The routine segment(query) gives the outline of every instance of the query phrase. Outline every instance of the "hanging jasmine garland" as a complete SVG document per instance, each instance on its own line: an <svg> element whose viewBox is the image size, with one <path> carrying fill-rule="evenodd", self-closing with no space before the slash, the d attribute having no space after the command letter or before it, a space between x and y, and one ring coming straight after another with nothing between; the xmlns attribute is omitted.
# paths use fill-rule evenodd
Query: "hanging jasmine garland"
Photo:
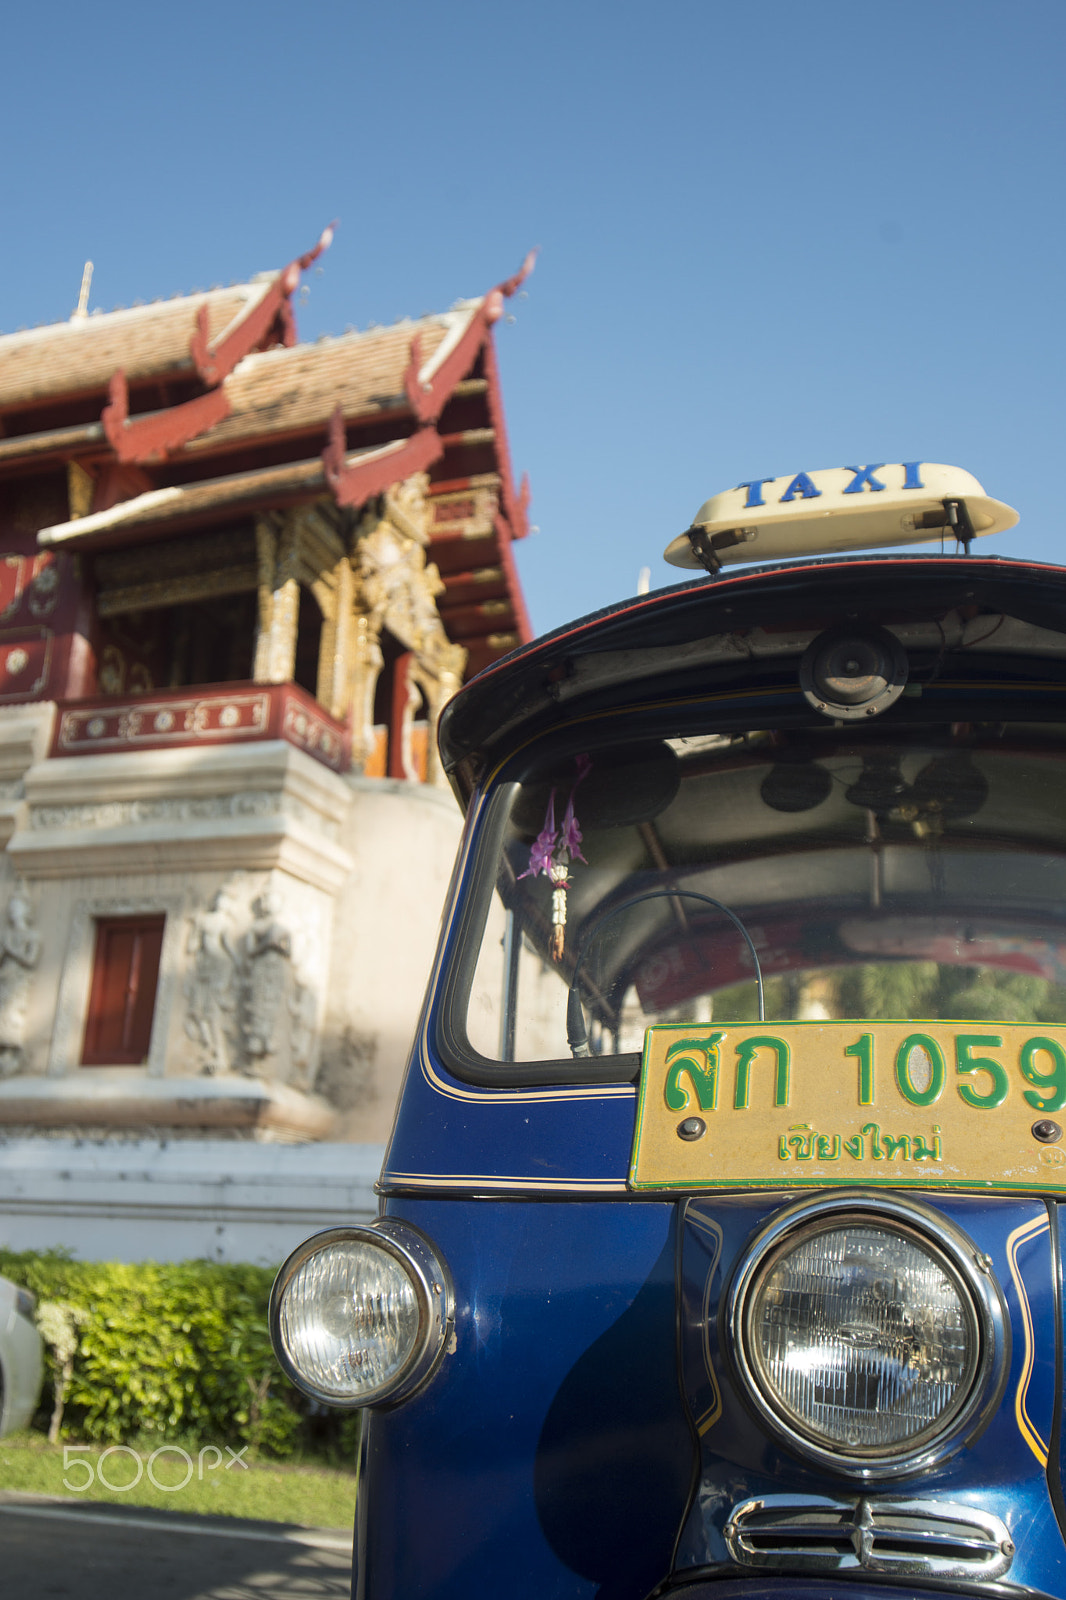
<svg viewBox="0 0 1066 1600"><path fill-rule="evenodd" d="M552 882L552 935L550 948L552 960L559 961L563 958L567 915L567 891L570 880L570 867L573 859L588 863L581 851L582 833L575 814L574 797L578 786L593 767L590 758L582 753L575 760L576 775L570 791L561 825L557 828L555 820L556 785L551 788L543 827L531 847L529 865L520 878L543 875Z"/></svg>

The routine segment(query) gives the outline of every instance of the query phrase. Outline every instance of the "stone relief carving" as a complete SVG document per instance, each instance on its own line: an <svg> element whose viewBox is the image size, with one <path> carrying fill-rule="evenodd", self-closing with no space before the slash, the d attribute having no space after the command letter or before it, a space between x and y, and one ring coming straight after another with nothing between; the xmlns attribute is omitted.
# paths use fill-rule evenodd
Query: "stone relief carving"
<svg viewBox="0 0 1066 1600"><path fill-rule="evenodd" d="M283 796L266 791L248 791L224 796L149 800L111 801L53 806L36 806L31 809L31 827L38 830L70 828L109 828L156 821L212 820L234 817L274 815L281 810Z"/></svg>
<svg viewBox="0 0 1066 1600"><path fill-rule="evenodd" d="M308 1073L317 1009L315 993L302 979L294 956L294 932L279 919L282 909L280 896L270 887L252 902L253 921L243 940L244 967L243 974L242 1039L247 1060L245 1070L252 1075L283 1081L303 1090L309 1088Z"/></svg>
<svg viewBox="0 0 1066 1600"><path fill-rule="evenodd" d="M315 1038L319 1012L318 996L312 985L301 982L297 977L289 1003L289 1010L291 1021L291 1041L292 1085L300 1089L309 1091L312 1087L312 1066L314 1055Z"/></svg>
<svg viewBox="0 0 1066 1600"><path fill-rule="evenodd" d="M17 885L9 898L0 930L0 1077L9 1077L23 1071L25 1063L23 1046L27 1004L34 971L40 958L41 938L32 925L30 903L23 889Z"/></svg>
<svg viewBox="0 0 1066 1600"><path fill-rule="evenodd" d="M302 822L324 836L334 839L339 836L339 825L294 795L265 791L243 791L230 795L173 799L144 799L50 806L31 807L30 824L32 830L112 828L150 822L175 822L283 815Z"/></svg>
<svg viewBox="0 0 1066 1600"><path fill-rule="evenodd" d="M253 1061L262 1061L276 1054L278 1049L278 1013L284 1009L290 982L292 943L291 932L277 920L282 910L277 892L269 888L252 903L254 919L242 942L245 965L241 1019L246 1052Z"/></svg>
<svg viewBox="0 0 1066 1600"><path fill-rule="evenodd" d="M321 1062L315 1082L315 1091L342 1112L349 1112L371 1104L379 1098L374 1078L379 1042L377 1033L357 1029L349 1023L344 1026L340 1034L324 1041Z"/></svg>
<svg viewBox="0 0 1066 1600"><path fill-rule="evenodd" d="M277 889L269 883L244 908L232 885L219 890L207 911L192 916L187 951L191 963L186 978L186 1033L198 1046L201 1073L232 1071L309 1091L319 1005L317 987L308 974L321 967L312 931L286 911Z"/></svg>
<svg viewBox="0 0 1066 1600"><path fill-rule="evenodd" d="M187 1035L198 1048L202 1072L209 1075L230 1070L235 1052L233 1035L237 996L237 966L238 958L234 896L229 886L222 886L214 896L208 908L192 916L186 950L189 961L185 985L186 1010L185 1029Z"/></svg>

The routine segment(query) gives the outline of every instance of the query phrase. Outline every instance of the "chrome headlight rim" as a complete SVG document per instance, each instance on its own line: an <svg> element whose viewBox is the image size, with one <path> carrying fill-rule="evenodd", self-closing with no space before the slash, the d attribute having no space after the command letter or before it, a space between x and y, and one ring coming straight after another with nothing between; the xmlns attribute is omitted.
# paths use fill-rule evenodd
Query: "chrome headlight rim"
<svg viewBox="0 0 1066 1600"><path fill-rule="evenodd" d="M893 1480L931 1470L981 1430L1002 1395L1010 1359L1010 1325L1002 1292L987 1258L964 1232L944 1214L909 1197L886 1196L859 1189L804 1199L779 1211L749 1242L735 1270L724 1306L729 1348L742 1395L775 1437L795 1454L833 1474L861 1483ZM822 1444L788 1421L765 1388L752 1349L750 1319L755 1285L783 1254L807 1238L852 1219L911 1238L932 1256L962 1291L962 1302L972 1319L977 1350L964 1395L944 1415L942 1425L911 1442L852 1452L843 1446Z"/></svg>
<svg viewBox="0 0 1066 1600"><path fill-rule="evenodd" d="M384 1216L367 1225L352 1225L323 1230L300 1244L280 1267L270 1293L268 1312L269 1335L276 1359L291 1382L304 1394L321 1404L337 1410L380 1409L395 1406L409 1399L432 1378L449 1344L454 1322L454 1292L450 1272L428 1237L413 1225ZM410 1352L390 1378L369 1395L345 1396L323 1387L306 1377L297 1366L282 1336L281 1319L285 1296L296 1274L315 1255L334 1246L355 1243L381 1249L403 1269L413 1289L418 1311L418 1327Z"/></svg>

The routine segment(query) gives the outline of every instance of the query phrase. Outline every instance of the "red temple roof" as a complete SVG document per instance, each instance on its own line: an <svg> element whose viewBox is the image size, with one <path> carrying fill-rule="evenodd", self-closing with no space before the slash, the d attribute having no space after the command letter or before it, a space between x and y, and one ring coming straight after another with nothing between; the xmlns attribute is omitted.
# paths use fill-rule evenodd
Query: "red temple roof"
<svg viewBox="0 0 1066 1600"><path fill-rule="evenodd" d="M205 314L210 339L215 342L266 298L278 274L270 272L251 282L143 306L92 315L0 337L0 411L106 389L115 371L122 368L129 382L197 376L190 346L197 332L200 315Z"/></svg>
<svg viewBox="0 0 1066 1600"><path fill-rule="evenodd" d="M222 385L230 406L229 416L187 443L186 454L197 455L251 439L325 426L339 404L347 420L411 412L403 385L413 337L423 336L430 351L442 344L448 332L448 319L462 316L461 312L322 340L314 344L269 350L247 357Z"/></svg>
<svg viewBox="0 0 1066 1600"><path fill-rule="evenodd" d="M314 249L279 272L261 274L247 283L146 306L86 317L0 338L0 476L72 462L92 487L89 504L39 530L40 546L81 551L174 536L191 527L208 527L242 511L331 494L339 505L357 505L418 470L430 472L430 552L446 585L439 609L450 637L468 647L472 672L532 636L509 545L525 533L525 492L514 487L507 447L491 328L532 264L479 299L463 301L447 312L299 345L290 302L302 271L330 241L329 229Z"/></svg>

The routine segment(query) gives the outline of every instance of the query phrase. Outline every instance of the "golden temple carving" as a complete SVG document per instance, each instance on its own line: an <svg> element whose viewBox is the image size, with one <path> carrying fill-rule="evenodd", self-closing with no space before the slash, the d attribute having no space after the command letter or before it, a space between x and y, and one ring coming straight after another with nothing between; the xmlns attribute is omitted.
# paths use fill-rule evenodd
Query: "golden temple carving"
<svg viewBox="0 0 1066 1600"><path fill-rule="evenodd" d="M428 513L425 497L429 479L418 473L366 508L354 531L351 560L355 582L356 646L352 655L352 711L353 762L366 762L374 746L373 717L374 692L384 659L379 640L384 629L410 652L399 734L401 742L400 763L406 777L416 776L412 745L412 725L421 706L428 726L427 782L443 782L436 758L436 725L442 706L460 685L467 652L449 641L435 603L444 588L437 566L426 559Z"/></svg>
<svg viewBox="0 0 1066 1600"><path fill-rule="evenodd" d="M440 782L435 749L436 722L443 704L459 688L466 659L466 650L449 642L435 602L445 588L435 565L425 559L428 540L427 475L419 472L368 504L352 528L346 549L337 508L324 504L263 516L256 523L259 622L254 665L256 682L284 682L292 679L296 659L300 587L313 594L322 618L315 697L337 719L351 718L353 761L358 769L367 762L374 748L374 700L385 658L380 639L385 631L410 654L406 669L407 698L400 717L401 763L405 776L416 777L411 745L412 724L421 710L429 726L428 780Z"/></svg>

